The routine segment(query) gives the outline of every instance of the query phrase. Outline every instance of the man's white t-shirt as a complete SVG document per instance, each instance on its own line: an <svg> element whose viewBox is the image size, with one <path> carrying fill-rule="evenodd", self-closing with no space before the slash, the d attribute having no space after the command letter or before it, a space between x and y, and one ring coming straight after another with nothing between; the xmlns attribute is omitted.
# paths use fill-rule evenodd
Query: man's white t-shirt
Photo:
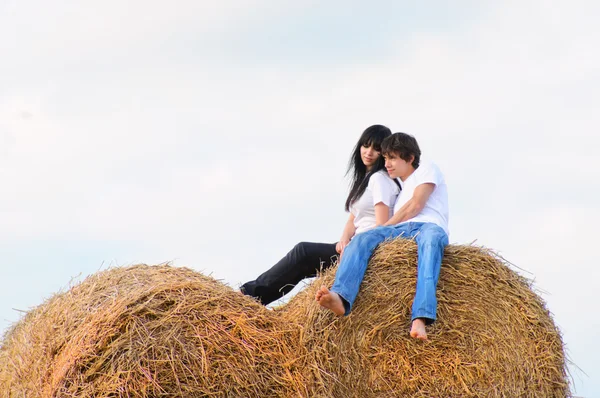
<svg viewBox="0 0 600 398"><path fill-rule="evenodd" d="M374 206L380 202L388 206L390 212L389 216L391 217L393 213L393 207L399 192L399 187L389 176L386 170L380 170L371 176L367 187L361 197L350 206L350 211L354 216L354 224L356 229L355 234L361 233L374 228L376 225L375 210Z"/></svg>
<svg viewBox="0 0 600 398"><path fill-rule="evenodd" d="M430 162L426 162L421 164L405 181L398 180L402 186L402 190L399 195L394 207L394 213L398 211L403 205L411 199L417 186L426 183L431 183L435 184L435 188L429 197L422 211L416 216L399 224L407 222L426 222L433 223L439 226L449 235L448 223L449 219L449 212L447 186L445 182L444 177L439 168L434 164Z"/></svg>

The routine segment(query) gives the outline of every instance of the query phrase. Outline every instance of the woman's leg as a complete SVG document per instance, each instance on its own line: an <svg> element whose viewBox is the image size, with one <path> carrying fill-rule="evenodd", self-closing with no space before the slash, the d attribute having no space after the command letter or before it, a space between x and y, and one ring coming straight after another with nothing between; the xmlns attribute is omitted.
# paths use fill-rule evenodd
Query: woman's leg
<svg viewBox="0 0 600 398"><path fill-rule="evenodd" d="M315 276L320 269L326 269L332 266L335 260L336 252L335 243L331 244L306 242L300 242L285 256L277 263L267 271L260 275L256 280L248 282L241 286L241 291L246 294L260 299L262 304L266 305L282 297L294 288L295 285L303 279Z"/></svg>

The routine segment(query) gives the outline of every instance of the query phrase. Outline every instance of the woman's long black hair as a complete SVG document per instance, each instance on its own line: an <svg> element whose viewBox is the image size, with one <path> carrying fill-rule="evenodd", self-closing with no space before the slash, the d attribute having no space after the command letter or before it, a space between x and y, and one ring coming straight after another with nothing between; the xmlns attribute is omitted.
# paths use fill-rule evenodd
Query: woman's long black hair
<svg viewBox="0 0 600 398"><path fill-rule="evenodd" d="M381 144L384 139L392 134L390 129L382 125L374 125L367 128L362 134L354 149L348 164L348 169L346 175L351 174L352 178L351 188L345 204L345 210L349 212L351 204L362 196L368 185L370 177L377 172L385 167L385 161L381 155L377 160L369 172L368 171L362 160L360 150L362 146L368 147L372 145L376 151L381 152Z"/></svg>

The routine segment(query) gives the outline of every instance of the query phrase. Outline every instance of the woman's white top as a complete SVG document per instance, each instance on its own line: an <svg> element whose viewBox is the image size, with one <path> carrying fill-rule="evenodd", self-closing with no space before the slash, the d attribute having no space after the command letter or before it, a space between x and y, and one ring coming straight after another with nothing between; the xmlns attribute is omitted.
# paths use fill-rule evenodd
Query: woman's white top
<svg viewBox="0 0 600 398"><path fill-rule="evenodd" d="M354 216L354 224L356 229L355 234L361 233L374 228L376 225L375 211L374 206L379 203L385 204L389 209L389 217L393 216L393 210L396 199L400 191L398 186L388 175L386 170L380 170L371 176L367 187L363 195L350 206L350 211Z"/></svg>

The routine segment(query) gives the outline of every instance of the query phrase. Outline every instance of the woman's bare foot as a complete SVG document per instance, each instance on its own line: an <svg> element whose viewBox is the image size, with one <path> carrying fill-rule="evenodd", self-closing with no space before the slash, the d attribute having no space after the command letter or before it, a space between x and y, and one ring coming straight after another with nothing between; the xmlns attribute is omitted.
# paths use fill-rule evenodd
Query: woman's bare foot
<svg viewBox="0 0 600 398"><path fill-rule="evenodd" d="M412 322L412 327L410 332L410 336L421 340L427 340L427 335L425 327L425 323L422 319L418 318Z"/></svg>
<svg viewBox="0 0 600 398"><path fill-rule="evenodd" d="M318 303L323 307L329 309L337 315L342 315L346 312L341 298L337 293L331 291L324 286L320 286L322 287L317 291L315 298Z"/></svg>

